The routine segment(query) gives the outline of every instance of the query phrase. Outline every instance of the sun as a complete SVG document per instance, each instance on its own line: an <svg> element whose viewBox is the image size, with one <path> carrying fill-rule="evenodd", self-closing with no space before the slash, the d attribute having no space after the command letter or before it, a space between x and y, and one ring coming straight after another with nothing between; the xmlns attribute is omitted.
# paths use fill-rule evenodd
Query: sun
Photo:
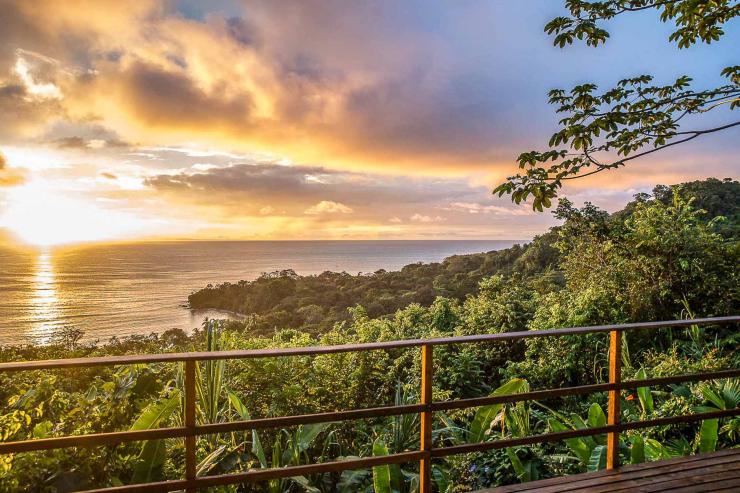
<svg viewBox="0 0 740 493"><path fill-rule="evenodd" d="M0 216L0 226L4 227L25 243L38 246L48 246L119 239L128 237L138 229L139 224L136 218L129 214L102 209L92 201L72 197L32 183L16 188L9 193L6 202L7 207Z"/></svg>

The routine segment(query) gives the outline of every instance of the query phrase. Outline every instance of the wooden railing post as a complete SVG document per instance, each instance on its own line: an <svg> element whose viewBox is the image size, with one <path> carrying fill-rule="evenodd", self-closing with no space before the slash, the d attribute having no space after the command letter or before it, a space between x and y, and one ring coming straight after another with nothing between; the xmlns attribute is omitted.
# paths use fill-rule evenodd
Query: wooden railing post
<svg viewBox="0 0 740 493"><path fill-rule="evenodd" d="M432 392L433 370L433 346L426 344L421 347L421 404L425 406L421 414L421 423L420 450L425 453L424 457L420 460L420 493L432 493L431 482L431 465L432 431L433 413L429 408L433 401Z"/></svg>
<svg viewBox="0 0 740 493"><path fill-rule="evenodd" d="M609 360L609 383L618 385L621 384L622 342L622 334L620 330L612 330L610 333ZM619 466L619 432L615 431L607 434L607 458L606 465L607 469L613 469ZM608 410L608 425L616 425L620 423L620 417L621 413L620 404L621 389L617 388L609 391Z"/></svg>
<svg viewBox="0 0 740 493"><path fill-rule="evenodd" d="M185 439L186 473L186 481L194 481L196 477L196 437L195 433L196 417L196 392L195 388L196 384L196 366L197 362L194 360L185 360L185 426L188 430ZM189 486L186 490L189 493L195 493L197 488Z"/></svg>

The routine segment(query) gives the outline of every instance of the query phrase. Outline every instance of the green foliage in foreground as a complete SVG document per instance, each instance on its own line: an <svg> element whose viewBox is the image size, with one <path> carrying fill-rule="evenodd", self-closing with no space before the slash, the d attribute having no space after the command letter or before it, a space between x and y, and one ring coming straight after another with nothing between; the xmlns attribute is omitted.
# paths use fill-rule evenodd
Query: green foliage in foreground
<svg viewBox="0 0 740 493"><path fill-rule="evenodd" d="M373 317L361 305L350 309L348 319L320 332L287 328L259 337L248 323L210 321L191 337L175 331L156 336L116 340L103 347L79 343L79 335L71 332L49 347L2 347L1 360L167 351L237 349L352 343L675 318L734 314L738 312L738 243L732 216L724 221L698 210L684 192L653 198L641 196L621 212L610 215L589 205L580 210L563 201L557 211L564 224L512 254L510 266L479 282L477 291L463 298L438 296L428 305L413 303L388 315ZM417 402L420 370L418 350L392 350L319 356L203 363L199 367L197 421L205 423ZM173 364L0 374L0 441L182 425L182 368ZM595 335L435 348L434 399L443 400L606 381L606 334ZM250 468L276 467L415 450L419 441L418 416L397 417L203 437L198 440L198 475L222 474ZM115 446L18 454L0 458L0 491L65 491L179 477L184 473L183 440L159 440ZM452 493L604 467L603 437L596 437L450 457L433 465L434 480L439 492ZM604 421L605 393L462 410L436 416L433 438L437 447L598 425ZM696 327L625 335L624 378L637 379L739 367L737 327ZM624 433L621 454L623 462L642 462L740 444L740 419L721 419L698 424L673 425ZM639 389L622 394L623 420L635 420L737 407L739 399L738 380ZM232 486L221 491L257 492L413 492L418 490L418 466L408 464L370 470L295 477L263 484ZM538 271L515 268L552 249L553 263ZM738 183L709 182L703 189L705 202L713 202L707 189L736 190Z"/></svg>

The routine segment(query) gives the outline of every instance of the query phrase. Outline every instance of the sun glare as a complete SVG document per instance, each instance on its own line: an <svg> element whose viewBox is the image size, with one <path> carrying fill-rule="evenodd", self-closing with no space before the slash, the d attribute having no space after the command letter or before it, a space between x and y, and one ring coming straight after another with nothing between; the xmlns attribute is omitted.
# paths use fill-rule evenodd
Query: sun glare
<svg viewBox="0 0 740 493"><path fill-rule="evenodd" d="M80 199L71 198L45 189L39 189L30 184L13 190L7 202L8 206L0 218L0 225L7 228L22 241L32 245L47 246L118 239L128 237L139 229L137 218L129 214L101 209L91 202Z"/></svg>

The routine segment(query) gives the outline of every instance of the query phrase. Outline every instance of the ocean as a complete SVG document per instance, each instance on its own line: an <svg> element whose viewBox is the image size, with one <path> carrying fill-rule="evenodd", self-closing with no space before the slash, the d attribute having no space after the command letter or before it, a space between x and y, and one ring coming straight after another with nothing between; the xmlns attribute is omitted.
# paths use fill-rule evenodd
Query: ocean
<svg viewBox="0 0 740 493"><path fill-rule="evenodd" d="M209 284L254 279L264 272L291 268L303 275L317 274L324 271L373 272L379 269L396 270L409 263L439 261L451 255L482 252L507 248L520 241L496 240L451 240L447 241L183 241L61 247L43 250L18 250L0 247L0 344L49 343L61 329L68 327L83 331L85 340L107 341L113 336L123 337L134 334L147 334L177 328L189 331L201 324L204 317L226 317L224 313L190 310L184 306L190 293Z"/></svg>

